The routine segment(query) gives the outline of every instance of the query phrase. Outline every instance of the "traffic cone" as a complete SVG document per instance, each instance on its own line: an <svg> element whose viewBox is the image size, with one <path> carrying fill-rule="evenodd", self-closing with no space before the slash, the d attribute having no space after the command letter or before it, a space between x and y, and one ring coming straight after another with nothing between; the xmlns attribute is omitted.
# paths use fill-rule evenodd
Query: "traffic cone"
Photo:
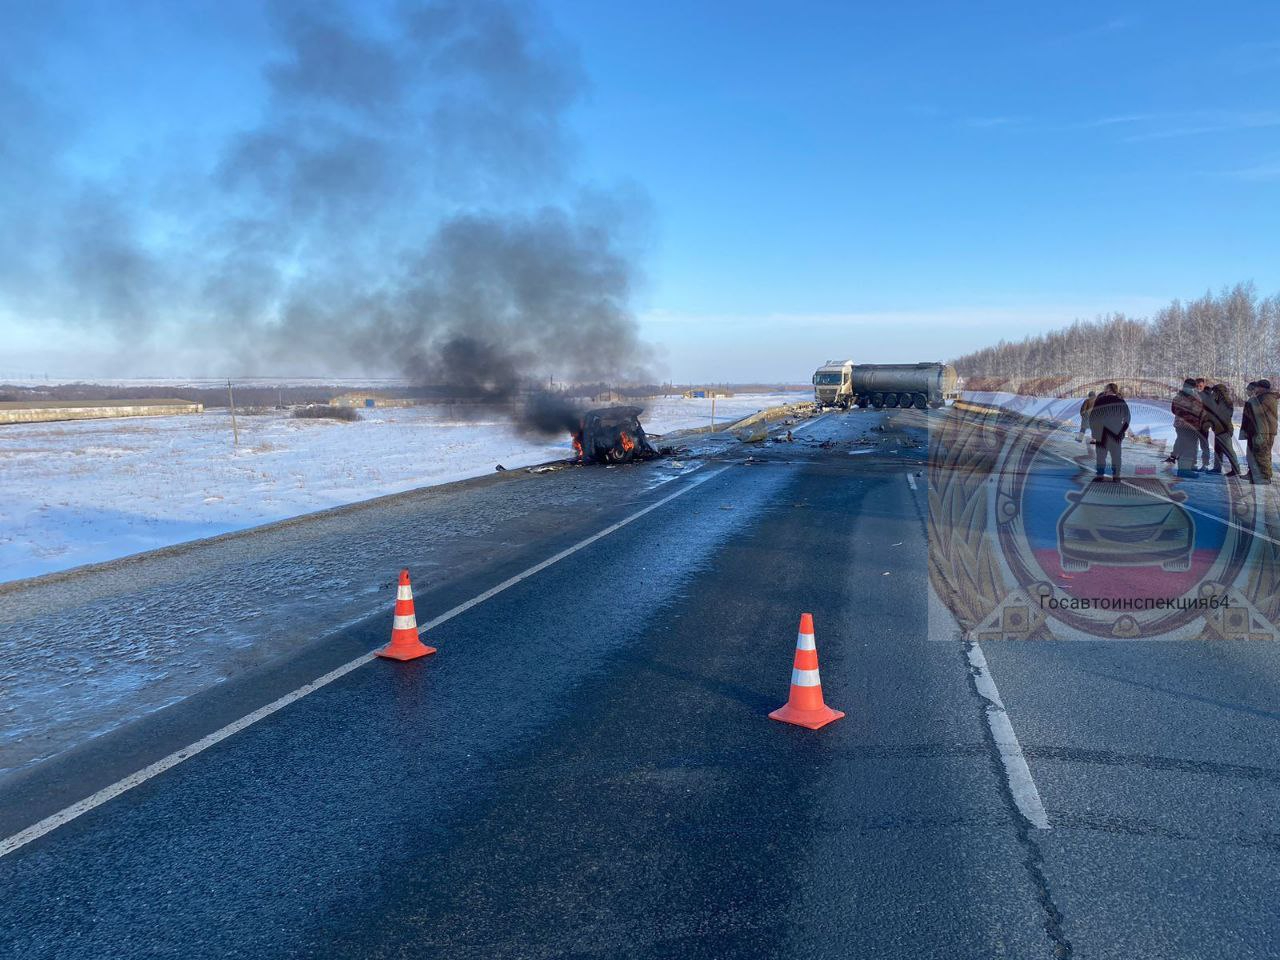
<svg viewBox="0 0 1280 960"><path fill-rule="evenodd" d="M411 660L437 652L435 648L423 644L419 638L419 629L417 625L409 573L407 569L400 572L391 641L387 646L377 652L377 656L402 661Z"/></svg>
<svg viewBox="0 0 1280 960"><path fill-rule="evenodd" d="M824 702L820 680L812 617L809 613L804 613L801 617L792 674L789 699L785 705L769 714L770 718L816 730L844 716L843 712L828 707Z"/></svg>

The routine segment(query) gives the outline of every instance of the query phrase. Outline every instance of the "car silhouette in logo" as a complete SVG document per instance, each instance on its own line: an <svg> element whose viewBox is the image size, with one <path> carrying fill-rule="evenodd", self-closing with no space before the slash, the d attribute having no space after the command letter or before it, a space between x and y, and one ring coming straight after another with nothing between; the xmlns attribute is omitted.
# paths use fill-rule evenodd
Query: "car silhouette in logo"
<svg viewBox="0 0 1280 960"><path fill-rule="evenodd" d="M1163 482L1154 478L1133 478L1121 483L1086 483L1083 489L1065 495L1072 504L1058 520L1058 545L1062 568L1066 571L1087 571L1092 565L1133 567L1159 565L1165 571L1185 571L1190 568L1195 538L1194 518L1180 505L1187 497L1182 491L1170 491Z"/></svg>

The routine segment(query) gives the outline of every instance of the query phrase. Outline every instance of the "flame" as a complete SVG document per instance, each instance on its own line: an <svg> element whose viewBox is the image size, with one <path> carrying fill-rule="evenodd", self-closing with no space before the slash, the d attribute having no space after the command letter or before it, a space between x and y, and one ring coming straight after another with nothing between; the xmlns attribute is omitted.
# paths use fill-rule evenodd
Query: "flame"
<svg viewBox="0 0 1280 960"><path fill-rule="evenodd" d="M628 453L632 451L635 445L634 441L631 438L625 431L620 434L620 440L623 450Z"/></svg>
<svg viewBox="0 0 1280 960"><path fill-rule="evenodd" d="M576 434L571 437L575 456L578 460L583 457L583 450L580 434Z"/></svg>

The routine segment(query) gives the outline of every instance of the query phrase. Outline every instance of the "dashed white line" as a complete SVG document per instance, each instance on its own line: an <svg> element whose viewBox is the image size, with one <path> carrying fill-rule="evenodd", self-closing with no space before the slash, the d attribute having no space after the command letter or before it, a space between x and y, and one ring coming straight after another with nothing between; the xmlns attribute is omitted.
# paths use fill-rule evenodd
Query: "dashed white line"
<svg viewBox="0 0 1280 960"><path fill-rule="evenodd" d="M181 749L0 841L1 858L200 753L375 659L376 653L369 652L339 667ZM435 628L657 509L727 470L726 466L695 478L686 486L592 535L431 620L425 625L427 629Z"/></svg>
<svg viewBox="0 0 1280 960"><path fill-rule="evenodd" d="M1013 800L1022 816L1036 829L1049 830L1050 826L1046 811L984 655L978 643L974 642L969 648L968 659L974 671L975 685L979 693L987 702L985 710L987 722L1000 757Z"/></svg>
<svg viewBox="0 0 1280 960"><path fill-rule="evenodd" d="M802 432L821 422L826 419L826 415L824 414L796 426L792 428L792 434Z"/></svg>
<svg viewBox="0 0 1280 960"><path fill-rule="evenodd" d="M918 490L914 475L911 473L907 473L906 475L907 483L913 491Z"/></svg>

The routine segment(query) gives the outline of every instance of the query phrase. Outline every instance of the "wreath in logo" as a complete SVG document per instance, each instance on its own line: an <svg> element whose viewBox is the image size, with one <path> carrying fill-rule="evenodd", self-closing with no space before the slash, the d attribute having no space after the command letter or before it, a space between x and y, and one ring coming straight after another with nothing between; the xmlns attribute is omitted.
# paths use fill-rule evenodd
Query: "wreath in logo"
<svg viewBox="0 0 1280 960"><path fill-rule="evenodd" d="M1129 639L1280 639L1280 514L1270 489L1208 475L1185 481L1165 469L1163 445L1140 436L1124 444L1121 480L1096 482L1094 449L1077 438L1075 421L1048 415L1047 405L1027 403L1019 412L961 400L931 429L929 485L929 567L932 586L968 635L978 639L1118 638Z"/></svg>

